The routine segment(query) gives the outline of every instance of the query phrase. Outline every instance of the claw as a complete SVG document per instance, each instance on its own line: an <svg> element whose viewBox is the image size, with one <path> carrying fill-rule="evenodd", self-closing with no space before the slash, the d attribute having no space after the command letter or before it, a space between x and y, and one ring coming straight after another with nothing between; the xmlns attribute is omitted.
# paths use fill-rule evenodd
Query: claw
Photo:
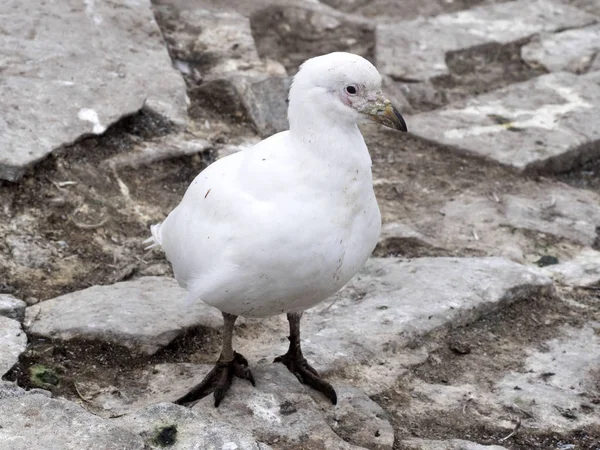
<svg viewBox="0 0 600 450"><path fill-rule="evenodd" d="M280 362L284 364L292 374L296 376L301 383L305 384L322 393L330 400L333 405L337 405L337 396L333 387L321 378L316 370L302 357L294 356L288 352L284 355L275 358L274 362Z"/></svg>
<svg viewBox="0 0 600 450"><path fill-rule="evenodd" d="M232 383L234 376L243 379L249 380L254 387L256 385L252 374L248 366L248 361L240 354L235 351L233 360L229 362L217 362L216 364L200 383L193 388L185 395L175 401L176 404L191 407L199 400L214 391L214 406L218 407L221 402L224 398Z"/></svg>

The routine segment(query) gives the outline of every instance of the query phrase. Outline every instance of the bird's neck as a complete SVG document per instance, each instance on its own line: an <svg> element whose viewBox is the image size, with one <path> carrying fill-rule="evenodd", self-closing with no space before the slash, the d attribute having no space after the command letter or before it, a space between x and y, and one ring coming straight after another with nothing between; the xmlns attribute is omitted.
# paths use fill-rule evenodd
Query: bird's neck
<svg viewBox="0 0 600 450"><path fill-rule="evenodd" d="M295 112L289 116L290 128L290 137L305 151L320 159L325 164L339 168L359 166L370 169L371 160L362 135L355 121L348 120L340 117L324 114L317 109L303 108L295 108Z"/></svg>

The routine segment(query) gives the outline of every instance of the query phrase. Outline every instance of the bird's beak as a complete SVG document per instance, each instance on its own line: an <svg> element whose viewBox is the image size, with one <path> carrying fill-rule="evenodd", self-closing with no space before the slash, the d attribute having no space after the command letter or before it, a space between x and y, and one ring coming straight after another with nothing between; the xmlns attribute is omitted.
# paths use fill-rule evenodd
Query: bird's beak
<svg viewBox="0 0 600 450"><path fill-rule="evenodd" d="M366 114L373 120L383 125L400 131L407 132L407 126L403 117L387 98L380 94L377 99L368 103L367 107L362 111Z"/></svg>

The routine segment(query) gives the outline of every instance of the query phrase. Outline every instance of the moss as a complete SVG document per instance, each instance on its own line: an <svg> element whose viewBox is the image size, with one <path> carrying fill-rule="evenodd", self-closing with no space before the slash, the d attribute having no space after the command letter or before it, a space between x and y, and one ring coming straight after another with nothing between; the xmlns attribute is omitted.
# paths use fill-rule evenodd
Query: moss
<svg viewBox="0 0 600 450"><path fill-rule="evenodd" d="M60 384L60 379L58 375L54 369L47 367L43 365L35 365L29 368L30 380L32 384L38 387L46 389L56 387Z"/></svg>

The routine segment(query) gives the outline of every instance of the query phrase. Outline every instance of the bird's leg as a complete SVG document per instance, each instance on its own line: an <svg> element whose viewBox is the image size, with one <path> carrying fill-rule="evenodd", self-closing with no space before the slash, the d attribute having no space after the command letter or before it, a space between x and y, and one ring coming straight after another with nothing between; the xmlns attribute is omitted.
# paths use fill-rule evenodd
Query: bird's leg
<svg viewBox="0 0 600 450"><path fill-rule="evenodd" d="M221 354L217 362L211 371L207 374L203 380L185 395L174 402L177 404L187 406L192 406L200 399L214 391L214 404L217 408L224 397L232 382L234 376L240 378L249 380L255 387L255 382L251 372L248 367L248 362L245 357L238 353L233 351L232 342L234 324L238 316L223 313L224 323L222 350Z"/></svg>
<svg viewBox="0 0 600 450"><path fill-rule="evenodd" d="M308 364L302 353L300 339L300 320L303 313L288 313L287 316L290 327L290 334L289 338L290 344L287 353L276 358L273 362L281 362L297 377L300 382L309 386L316 390L321 392L335 405L337 402L337 396L333 387L321 378L316 370Z"/></svg>

